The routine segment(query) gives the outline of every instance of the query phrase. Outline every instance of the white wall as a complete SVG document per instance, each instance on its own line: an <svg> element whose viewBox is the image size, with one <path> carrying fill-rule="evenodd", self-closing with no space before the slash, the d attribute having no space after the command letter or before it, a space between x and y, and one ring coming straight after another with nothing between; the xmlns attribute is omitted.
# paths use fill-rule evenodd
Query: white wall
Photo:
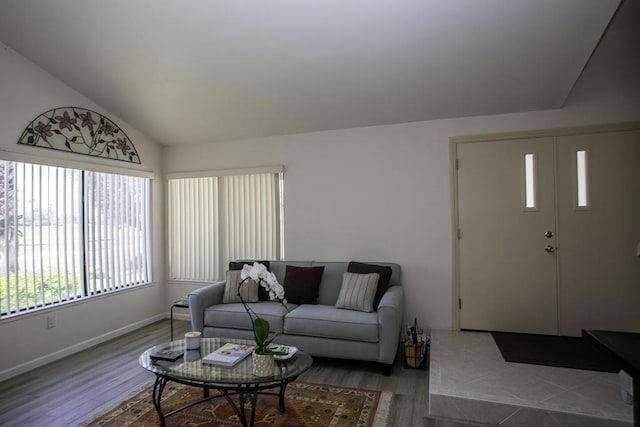
<svg viewBox="0 0 640 427"><path fill-rule="evenodd" d="M449 138L454 136L521 131L613 123L640 120L640 88L637 77L640 72L635 54L629 57L628 50L616 48L617 55L595 56L563 109L515 114L454 119L332 131L211 144L165 148L165 168L167 172L250 167L281 164L285 166L285 258L291 260L332 260L393 261L402 265L407 319L418 318L420 322L433 328L452 328L452 220L450 178ZM173 296L185 293L192 287L169 283L167 294ZM619 43L615 38L603 40L603 44ZM610 79L612 69L616 78Z"/></svg>
<svg viewBox="0 0 640 427"><path fill-rule="evenodd" d="M152 185L153 213L153 238L154 284L129 291L76 303L58 306L14 318L0 320L0 342L2 346L0 353L0 380L99 342L163 317L167 309L164 302L163 239L163 187L161 153L159 146L115 116L65 85L4 45L0 43L0 160L6 152L19 153L35 158L52 158L69 160L81 164L95 163L118 167L125 167L154 172L157 176ZM76 106L90 109L108 116L126 132L138 151L143 165L129 165L123 162L110 161L16 144L22 132L32 119L53 107ZM46 318L49 314L57 317L57 328L46 329Z"/></svg>

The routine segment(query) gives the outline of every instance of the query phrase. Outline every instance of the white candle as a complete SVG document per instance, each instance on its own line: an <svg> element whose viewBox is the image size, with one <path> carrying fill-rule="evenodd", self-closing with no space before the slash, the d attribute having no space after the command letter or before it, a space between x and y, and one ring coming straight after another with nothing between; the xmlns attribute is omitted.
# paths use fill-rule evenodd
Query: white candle
<svg viewBox="0 0 640 427"><path fill-rule="evenodd" d="M192 331L185 333L185 349L188 350L200 349L201 333L196 331L195 331Z"/></svg>

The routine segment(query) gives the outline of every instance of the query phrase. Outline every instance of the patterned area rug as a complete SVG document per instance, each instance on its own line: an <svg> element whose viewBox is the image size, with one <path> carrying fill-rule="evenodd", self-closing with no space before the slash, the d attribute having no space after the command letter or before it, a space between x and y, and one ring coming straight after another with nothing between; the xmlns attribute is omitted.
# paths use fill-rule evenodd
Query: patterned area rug
<svg viewBox="0 0 640 427"><path fill-rule="evenodd" d="M255 426L284 426L288 427L315 426L372 426L386 426L393 393L300 382L294 382L287 385L285 405L286 412L282 414L278 411L278 396L258 395ZM159 420L151 399L152 383L132 394L124 401L106 410L83 425L88 426L152 426L159 425ZM229 427L241 425L238 417L224 398L218 398L195 406L173 415L166 419L167 426L220 426ZM164 390L162 407L165 412L202 397L202 389L169 382ZM247 416L251 416L248 408Z"/></svg>

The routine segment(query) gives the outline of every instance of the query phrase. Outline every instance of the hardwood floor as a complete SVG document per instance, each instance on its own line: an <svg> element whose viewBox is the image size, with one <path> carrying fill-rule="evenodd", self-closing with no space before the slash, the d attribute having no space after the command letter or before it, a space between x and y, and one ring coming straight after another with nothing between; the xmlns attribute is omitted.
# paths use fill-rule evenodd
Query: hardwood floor
<svg viewBox="0 0 640 427"><path fill-rule="evenodd" d="M71 426L118 401L144 384L154 379L154 375L139 367L137 359L141 352L154 345L169 340L170 329L169 320L164 320L0 383L0 426ZM380 374L380 367L376 364L315 357L313 366L299 378L304 381L386 391L394 393L389 425L421 427L430 425L426 417L428 371L404 368L399 356L389 377ZM190 327L187 321L175 321L175 336L183 335Z"/></svg>

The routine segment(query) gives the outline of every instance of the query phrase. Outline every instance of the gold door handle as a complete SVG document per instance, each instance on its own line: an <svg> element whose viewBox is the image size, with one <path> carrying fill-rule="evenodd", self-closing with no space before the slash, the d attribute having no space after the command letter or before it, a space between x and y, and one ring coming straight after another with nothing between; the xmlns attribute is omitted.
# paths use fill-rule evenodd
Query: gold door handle
<svg viewBox="0 0 640 427"><path fill-rule="evenodd" d="M544 249L546 250L544 251L551 253L555 252L555 248L551 245L546 245Z"/></svg>

